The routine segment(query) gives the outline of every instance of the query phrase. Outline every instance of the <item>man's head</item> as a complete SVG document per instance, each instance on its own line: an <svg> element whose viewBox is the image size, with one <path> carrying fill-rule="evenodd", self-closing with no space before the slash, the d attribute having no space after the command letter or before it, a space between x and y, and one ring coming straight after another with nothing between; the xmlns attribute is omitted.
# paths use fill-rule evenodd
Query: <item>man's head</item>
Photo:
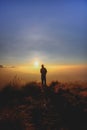
<svg viewBox="0 0 87 130"><path fill-rule="evenodd" d="M42 63L41 67L44 68L44 65Z"/></svg>

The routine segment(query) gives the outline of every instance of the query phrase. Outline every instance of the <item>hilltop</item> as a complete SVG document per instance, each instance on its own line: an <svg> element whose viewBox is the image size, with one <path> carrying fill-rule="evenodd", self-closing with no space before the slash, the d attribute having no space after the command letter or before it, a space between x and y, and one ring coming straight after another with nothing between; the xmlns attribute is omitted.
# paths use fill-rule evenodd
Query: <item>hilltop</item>
<svg viewBox="0 0 87 130"><path fill-rule="evenodd" d="M8 130L6 129L13 130L87 130L87 88L86 84L72 83L67 83L65 84L58 81L54 81L49 84L49 86L43 86L43 87L39 84L35 82L31 82L24 85L19 88L18 88L16 84L7 84L0 92L0 129L3 130Z"/></svg>

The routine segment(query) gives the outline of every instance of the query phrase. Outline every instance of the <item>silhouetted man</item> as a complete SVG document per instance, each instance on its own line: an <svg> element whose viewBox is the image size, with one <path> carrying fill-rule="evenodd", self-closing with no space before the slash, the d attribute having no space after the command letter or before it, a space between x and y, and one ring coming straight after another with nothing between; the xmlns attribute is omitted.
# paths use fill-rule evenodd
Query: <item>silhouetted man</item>
<svg viewBox="0 0 87 130"><path fill-rule="evenodd" d="M43 66L45 65L41 65L40 74L41 72L41 77L42 85L46 85L46 79L47 69Z"/></svg>

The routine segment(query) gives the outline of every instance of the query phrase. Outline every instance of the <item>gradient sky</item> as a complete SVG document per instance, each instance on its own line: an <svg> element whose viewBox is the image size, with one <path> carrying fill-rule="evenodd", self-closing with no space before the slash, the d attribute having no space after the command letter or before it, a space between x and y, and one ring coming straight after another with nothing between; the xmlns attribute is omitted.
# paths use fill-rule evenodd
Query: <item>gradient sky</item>
<svg viewBox="0 0 87 130"><path fill-rule="evenodd" d="M68 80L73 78L74 79L87 79L87 56L86 58L87 52L87 35L86 37L87 31L87 2L83 0L0 0L0 71L1 77L0 75L1 82L7 74L12 75L13 73L14 72L20 74L22 71L22 76L25 72L28 80L29 74L30 72L31 74L32 72L31 77L36 75L33 74L38 74L38 79L40 79L39 68L35 70L35 68L31 68L31 66L33 66L35 59L36 61L37 58L40 63L40 64L44 63L48 69L48 78L51 79L55 78L54 79L58 77L58 79L66 79L66 76Z"/></svg>
<svg viewBox="0 0 87 130"><path fill-rule="evenodd" d="M87 63L86 55L87 51L87 43L86 45L87 38L86 34L87 28L86 24L87 20L86 18L87 14L87 2L86 2L82 0L28 0L24 0L18 1L20 0L15 0L9 1L1 0L0 3L0 64L11 65L25 64L24 63L28 64L36 57L44 63L47 64L83 64Z"/></svg>

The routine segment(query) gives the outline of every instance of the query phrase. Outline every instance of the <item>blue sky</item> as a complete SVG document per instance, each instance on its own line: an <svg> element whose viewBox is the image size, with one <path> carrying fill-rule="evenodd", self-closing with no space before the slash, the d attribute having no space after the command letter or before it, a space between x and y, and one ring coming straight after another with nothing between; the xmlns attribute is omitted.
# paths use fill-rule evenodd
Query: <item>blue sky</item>
<svg viewBox="0 0 87 130"><path fill-rule="evenodd" d="M87 55L87 38L86 34L87 30L87 17L86 19L87 13L87 2L86 2L82 0L47 0L21 0L9 1L1 0L0 3L0 64L13 65L28 63L30 63L32 59L36 57L42 61L43 63L52 64L86 64L87 62L86 53Z"/></svg>

